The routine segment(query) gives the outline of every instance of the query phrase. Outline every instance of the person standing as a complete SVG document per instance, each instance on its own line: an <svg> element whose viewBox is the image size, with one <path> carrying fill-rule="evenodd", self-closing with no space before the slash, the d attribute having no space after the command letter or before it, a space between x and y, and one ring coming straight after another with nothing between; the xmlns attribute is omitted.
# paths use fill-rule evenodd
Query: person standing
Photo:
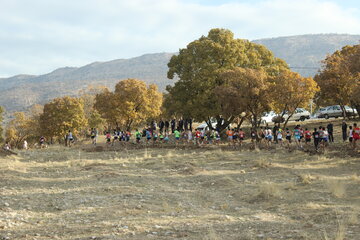
<svg viewBox="0 0 360 240"><path fill-rule="evenodd" d="M163 120L160 120L159 125L160 134L161 132L162 134L165 124Z"/></svg>
<svg viewBox="0 0 360 240"><path fill-rule="evenodd" d="M344 143L347 139L347 127L348 127L345 121L343 121L342 124L342 133L343 141Z"/></svg>
<svg viewBox="0 0 360 240"><path fill-rule="evenodd" d="M28 150L28 144L26 140L24 140L23 143L23 148L24 150Z"/></svg>
<svg viewBox="0 0 360 240"><path fill-rule="evenodd" d="M276 124L275 124L272 130L273 135L275 139L274 139L276 143L277 145L278 143L278 139L279 138L275 137L277 132L279 128Z"/></svg>
<svg viewBox="0 0 360 240"><path fill-rule="evenodd" d="M331 123L330 122L327 126L327 130L329 138L329 142L334 142L333 131L333 124Z"/></svg>
<svg viewBox="0 0 360 240"><path fill-rule="evenodd" d="M192 120L190 117L188 120L188 123L190 131L192 131Z"/></svg>
<svg viewBox="0 0 360 240"><path fill-rule="evenodd" d="M182 118L179 120L178 127L178 129L181 133L183 130L183 128L184 122Z"/></svg>
<svg viewBox="0 0 360 240"><path fill-rule="evenodd" d="M168 132L170 124L168 120L166 120L165 123L165 132Z"/></svg>
<svg viewBox="0 0 360 240"><path fill-rule="evenodd" d="M172 119L171 122L171 127L172 133L174 133L176 125L176 119Z"/></svg>

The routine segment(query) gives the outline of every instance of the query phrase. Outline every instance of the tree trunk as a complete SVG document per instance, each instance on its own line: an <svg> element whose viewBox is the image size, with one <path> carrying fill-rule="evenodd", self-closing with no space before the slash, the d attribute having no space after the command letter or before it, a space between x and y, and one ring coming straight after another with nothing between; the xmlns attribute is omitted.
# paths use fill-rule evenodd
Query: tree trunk
<svg viewBox="0 0 360 240"><path fill-rule="evenodd" d="M244 121L245 121L246 117L240 117L240 120L237 125L237 127L239 130L241 126Z"/></svg>
<svg viewBox="0 0 360 240"><path fill-rule="evenodd" d="M343 119L346 119L347 117L347 115L344 105L340 104L340 109L341 107ZM349 117L348 118L349 120Z"/></svg>

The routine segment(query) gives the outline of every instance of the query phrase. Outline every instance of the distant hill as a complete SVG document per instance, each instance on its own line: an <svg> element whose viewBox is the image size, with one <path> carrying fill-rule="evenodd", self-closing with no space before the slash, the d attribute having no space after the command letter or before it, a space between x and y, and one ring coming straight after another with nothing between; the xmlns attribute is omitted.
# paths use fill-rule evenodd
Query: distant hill
<svg viewBox="0 0 360 240"><path fill-rule="evenodd" d="M331 54L346 45L360 44L360 35L336 34L316 34L312 35L303 35L256 40L253 42L264 45L273 52L276 57L283 59L289 64L293 71L299 72L302 76L313 76L317 73L321 66L321 61L325 58L327 54Z"/></svg>
<svg viewBox="0 0 360 240"><path fill-rule="evenodd" d="M23 110L34 104L38 103L43 104L56 97L67 95L74 96L78 94L79 90L84 89L89 85L103 85L113 88L116 83L121 79L134 78L142 79L148 83L154 83L158 85L160 90L164 90L166 85L173 83L173 81L167 79L167 64L174 53L155 53L129 59L120 59L107 62L95 62L79 68L69 67L60 68L50 73L38 76L26 75L18 75L13 77L0 79L0 105L4 106L8 111L16 111ZM255 40L254 42L264 45L274 52L275 56L283 59L290 64L294 71L298 72L305 76L314 76L320 67L320 62L325 56L346 45L358 44L360 39L360 35L318 34L320 35L306 35Z"/></svg>

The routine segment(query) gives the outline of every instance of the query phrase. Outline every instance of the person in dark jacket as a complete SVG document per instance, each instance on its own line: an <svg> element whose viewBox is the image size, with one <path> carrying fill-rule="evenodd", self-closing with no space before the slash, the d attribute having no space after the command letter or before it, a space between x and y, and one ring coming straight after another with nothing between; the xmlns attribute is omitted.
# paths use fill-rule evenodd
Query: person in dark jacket
<svg viewBox="0 0 360 240"><path fill-rule="evenodd" d="M163 120L160 120L159 125L159 129L161 134L163 131L163 127L164 129L165 124Z"/></svg>
<svg viewBox="0 0 360 240"><path fill-rule="evenodd" d="M329 142L334 142L333 131L333 125L334 124L330 123L327 125L327 129L329 136Z"/></svg>
<svg viewBox="0 0 360 240"><path fill-rule="evenodd" d="M166 120L165 123L165 132L168 132L170 124L168 120Z"/></svg>
<svg viewBox="0 0 360 240"><path fill-rule="evenodd" d="M174 133L176 125L176 119L172 119L174 120L171 120L171 127L172 133Z"/></svg>
<svg viewBox="0 0 360 240"><path fill-rule="evenodd" d="M342 124L342 136L344 143L347 139L347 129L348 127L345 121L343 121Z"/></svg>
<svg viewBox="0 0 360 240"><path fill-rule="evenodd" d="M178 127L178 129L181 133L183 130L183 128L184 122L182 118L179 120Z"/></svg>

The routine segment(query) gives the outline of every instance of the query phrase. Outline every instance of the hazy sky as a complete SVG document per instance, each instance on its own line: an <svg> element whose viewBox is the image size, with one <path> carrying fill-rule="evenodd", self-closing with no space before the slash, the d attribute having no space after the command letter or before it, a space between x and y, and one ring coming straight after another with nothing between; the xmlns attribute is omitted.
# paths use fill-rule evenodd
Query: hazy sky
<svg viewBox="0 0 360 240"><path fill-rule="evenodd" d="M121 58L128 58L138 56L146 53L163 52L174 52L184 47L191 41L205 35L212 28L219 27L231 29L238 38L252 39L315 33L341 33L360 34L360 0L245 0L241 1L219 0L96 0L0 0L0 77L7 77L18 74L41 74L49 72L59 67L70 66L81 66L96 61L106 61Z"/></svg>

